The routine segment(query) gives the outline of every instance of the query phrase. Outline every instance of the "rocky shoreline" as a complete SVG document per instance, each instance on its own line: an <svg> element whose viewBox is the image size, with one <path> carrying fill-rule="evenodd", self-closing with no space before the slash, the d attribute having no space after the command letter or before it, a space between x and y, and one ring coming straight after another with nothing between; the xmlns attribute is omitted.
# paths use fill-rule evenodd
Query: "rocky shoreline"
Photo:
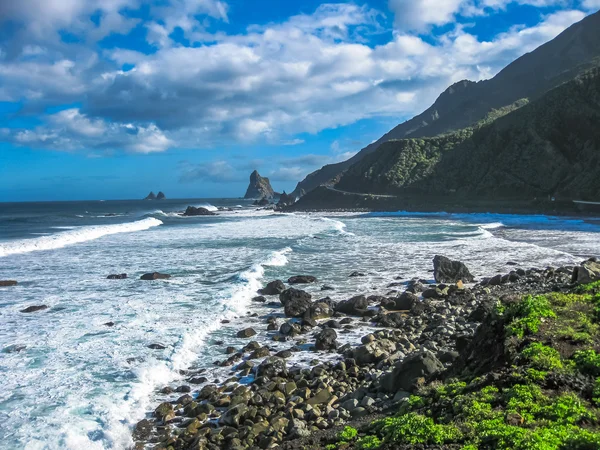
<svg viewBox="0 0 600 450"><path fill-rule="evenodd" d="M344 426L365 423L398 411L408 400L416 388L464 363L465 351L474 345L474 336L499 303L530 294L567 291L576 282L587 282L600 275L597 263L590 261L589 266L536 269L517 269L472 283L473 277L462 263L437 256L434 260L435 284L428 284L426 280L413 279L398 283L405 291L393 291L385 296L356 296L341 302L334 302L327 298L315 299L298 287L317 280L309 276L293 276L285 283L279 280L267 284L254 299L257 305L269 305L273 311L256 317L276 346L262 345L252 339L258 327L240 329L236 337L249 340L243 348L223 347L223 359L215 362L215 366L229 369L229 378L218 383L211 379L211 369L191 370L185 373L187 384L163 388L162 392L174 399L161 403L150 416L137 424L133 434L136 449L215 449L322 448L339 440L339 432ZM306 352L313 356L309 366L289 363L291 356ZM355 342L340 344L341 337L348 333L361 337ZM444 447L388 447L393 448L463 448L451 445Z"/></svg>

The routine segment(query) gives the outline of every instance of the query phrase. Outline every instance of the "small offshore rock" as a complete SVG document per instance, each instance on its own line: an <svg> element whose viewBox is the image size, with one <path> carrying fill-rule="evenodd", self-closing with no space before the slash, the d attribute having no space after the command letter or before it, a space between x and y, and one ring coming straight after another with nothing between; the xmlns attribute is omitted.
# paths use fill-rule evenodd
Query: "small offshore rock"
<svg viewBox="0 0 600 450"><path fill-rule="evenodd" d="M266 286L265 288L259 290L258 293L261 295L278 295L283 292L286 288L284 283L280 280L274 280L276 281L269 282Z"/></svg>
<svg viewBox="0 0 600 450"><path fill-rule="evenodd" d="M150 280L167 279L171 278L171 275L167 274L157 273L159 272L152 272L154 273L149 273L142 275L140 279L143 280Z"/></svg>
<svg viewBox="0 0 600 450"><path fill-rule="evenodd" d="M307 275L298 275L296 276L290 277L288 280L288 284L308 284L313 283L317 281L316 277Z"/></svg>
<svg viewBox="0 0 600 450"><path fill-rule="evenodd" d="M124 273L125 274L112 274L108 276L107 275L107 279L114 280L127 279L128 277L128 275Z"/></svg>
<svg viewBox="0 0 600 450"><path fill-rule="evenodd" d="M22 313L31 313L47 309L49 307L46 305L33 305L35 306L30 306L20 311Z"/></svg>
<svg viewBox="0 0 600 450"><path fill-rule="evenodd" d="M149 350L150 349L157 350L161 350L166 349L166 346L162 344L158 343L155 343L148 345Z"/></svg>
<svg viewBox="0 0 600 450"><path fill-rule="evenodd" d="M18 282L14 280L0 280L0 287L10 287L18 285Z"/></svg>

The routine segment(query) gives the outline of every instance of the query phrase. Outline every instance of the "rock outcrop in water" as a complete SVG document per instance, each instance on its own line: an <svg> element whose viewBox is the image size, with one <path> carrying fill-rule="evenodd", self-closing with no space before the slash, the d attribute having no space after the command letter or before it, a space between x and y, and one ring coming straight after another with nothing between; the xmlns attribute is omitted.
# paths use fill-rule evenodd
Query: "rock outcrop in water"
<svg viewBox="0 0 600 450"><path fill-rule="evenodd" d="M166 199L166 198L165 194L161 191L157 194L156 199L158 200L162 200Z"/></svg>
<svg viewBox="0 0 600 450"><path fill-rule="evenodd" d="M270 199L274 198L276 194L271 186L269 179L261 176L260 175L257 170L254 170L250 176L250 182L248 188L244 197L246 199Z"/></svg>
<svg viewBox="0 0 600 450"><path fill-rule="evenodd" d="M18 282L14 280L0 280L0 287L10 287L18 285Z"/></svg>
<svg viewBox="0 0 600 450"><path fill-rule="evenodd" d="M217 214L207 209L202 207L198 207L188 206L186 210L183 214L183 216L213 216L217 215Z"/></svg>
<svg viewBox="0 0 600 450"><path fill-rule="evenodd" d="M459 281L466 282L471 282L475 279L465 264L458 261L453 261L444 256L436 255L433 260L434 268L434 277L437 283L455 283Z"/></svg>
<svg viewBox="0 0 600 450"><path fill-rule="evenodd" d="M147 200L165 200L166 198L165 194L161 191L160 190L158 194L154 194L154 192L150 192L146 198L144 199Z"/></svg>

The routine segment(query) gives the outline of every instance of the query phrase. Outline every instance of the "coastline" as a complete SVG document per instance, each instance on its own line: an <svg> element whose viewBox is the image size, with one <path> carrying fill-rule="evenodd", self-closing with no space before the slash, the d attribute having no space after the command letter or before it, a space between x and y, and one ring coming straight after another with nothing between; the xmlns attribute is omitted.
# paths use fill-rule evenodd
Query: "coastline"
<svg viewBox="0 0 600 450"><path fill-rule="evenodd" d="M409 279L398 283L406 292L390 291L388 296L363 296L359 293L341 306L325 299L308 299L301 292L302 284L278 286L284 301L273 291L255 300L259 312L249 313L257 319L256 330L239 330L237 338L247 336L247 346L237 348L218 342L223 348L223 359L214 364L231 369L227 381L208 380L210 369L186 373L189 385L164 387L165 399L148 418L139 422L134 431L135 449L151 448L164 449L321 448L336 441L340 429L348 425L366 425L375 418L384 417L398 411L410 396L417 379L439 378L460 362L476 334L499 300L571 289L573 267L534 269L512 268L507 273L471 284L455 283L426 284L424 280ZM413 379L397 386L399 374L391 376L404 361L427 362ZM256 331L266 331L274 343L288 345L287 351L251 340ZM308 365L292 365L289 358L302 353L312 360ZM351 332L353 341L342 345L336 341Z"/></svg>
<svg viewBox="0 0 600 450"><path fill-rule="evenodd" d="M391 212L402 211L418 213L434 213L438 212L455 213L487 213L506 214L567 216L588 218L589 217L600 217L600 206L593 205L589 206L579 205L569 200L562 200L552 201L544 199L469 199L456 196L437 197L425 195L385 196L343 192L334 190L321 186L302 197L293 205L281 208L281 212Z"/></svg>

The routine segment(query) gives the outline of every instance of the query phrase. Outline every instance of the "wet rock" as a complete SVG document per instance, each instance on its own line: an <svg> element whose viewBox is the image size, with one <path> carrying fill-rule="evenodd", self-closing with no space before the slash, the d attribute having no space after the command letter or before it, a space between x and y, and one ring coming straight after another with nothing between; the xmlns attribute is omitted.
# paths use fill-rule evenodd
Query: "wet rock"
<svg viewBox="0 0 600 450"><path fill-rule="evenodd" d="M430 352L426 351L410 355L396 365L392 372L382 377L381 386L385 392L394 393L398 391L411 391L417 382L424 380L434 374L444 369L443 364Z"/></svg>
<svg viewBox="0 0 600 450"><path fill-rule="evenodd" d="M413 293L409 292L403 292L395 301L395 309L400 310L404 310L408 311L419 301L418 297Z"/></svg>
<svg viewBox="0 0 600 450"><path fill-rule="evenodd" d="M112 274L108 276L107 275L107 279L114 280L127 279L128 277L128 275L124 273L125 274Z"/></svg>
<svg viewBox="0 0 600 450"><path fill-rule="evenodd" d="M149 439L151 435L153 428L153 423L146 419L144 419L137 423L133 431L133 439L140 441L145 441Z"/></svg>
<svg viewBox="0 0 600 450"><path fill-rule="evenodd" d="M294 288L290 288L280 294L280 300L284 307L284 312L287 317L302 317L312 306L311 295L303 290L299 290Z"/></svg>
<svg viewBox="0 0 600 450"><path fill-rule="evenodd" d="M349 277L362 277L366 276L366 274L362 272L357 271L350 273Z"/></svg>
<svg viewBox="0 0 600 450"><path fill-rule="evenodd" d="M149 349L158 350L162 350L166 349L166 346L162 344L158 343L154 343L147 346Z"/></svg>
<svg viewBox="0 0 600 450"><path fill-rule="evenodd" d="M48 306L46 305L36 305L34 306L30 306L20 311L22 313L31 313L43 310L48 309Z"/></svg>
<svg viewBox="0 0 600 450"><path fill-rule="evenodd" d="M175 412L171 403L165 402L159 405L154 412L154 416L163 422L167 422L175 418Z"/></svg>
<svg viewBox="0 0 600 450"><path fill-rule="evenodd" d="M323 285L321 288L321 291L331 291L335 290L335 288L331 286L327 285Z"/></svg>
<svg viewBox="0 0 600 450"><path fill-rule="evenodd" d="M217 214L207 209L202 207L198 207L188 206L186 210L183 214L183 216L213 216L217 215Z"/></svg>
<svg viewBox="0 0 600 450"><path fill-rule="evenodd" d="M313 283L317 281L316 277L307 275L297 275L299 276L294 276L289 278L288 280L288 284L308 284Z"/></svg>
<svg viewBox="0 0 600 450"><path fill-rule="evenodd" d="M308 311L307 315L310 319L315 320L319 320L327 318L333 316L334 312L329 303L321 300L312 304Z"/></svg>
<svg viewBox="0 0 600 450"><path fill-rule="evenodd" d="M487 281L487 284L491 286L498 286L502 284L503 282L503 276L499 274L493 277Z"/></svg>
<svg viewBox="0 0 600 450"><path fill-rule="evenodd" d="M367 309L369 304L367 299L364 295L360 295L351 298L351 299L339 302L336 306L336 311L346 314L351 315L362 315L365 310Z"/></svg>
<svg viewBox="0 0 600 450"><path fill-rule="evenodd" d="M170 279L172 275L159 273L157 272L152 272L154 273L149 273L142 275L140 279L143 280L153 280L166 279Z"/></svg>
<svg viewBox="0 0 600 450"><path fill-rule="evenodd" d="M252 298L252 302L262 303L266 303L267 300L266 297L262 296L257 296Z"/></svg>
<svg viewBox="0 0 600 450"><path fill-rule="evenodd" d="M112 327L116 324L113 322L106 322L108 323L104 323L103 325L108 327Z"/></svg>
<svg viewBox="0 0 600 450"><path fill-rule="evenodd" d="M239 338L249 338L257 334L257 332L252 328L245 328L247 329L240 330L237 334L236 336Z"/></svg>
<svg viewBox="0 0 600 450"><path fill-rule="evenodd" d="M286 377L287 373L287 367L285 359L273 356L267 358L258 366L257 371L257 377L265 376L268 380L278 376Z"/></svg>
<svg viewBox="0 0 600 450"><path fill-rule="evenodd" d="M282 293L286 288L284 283L280 280L276 280L268 283L265 288L262 289L258 291L259 294L264 295L278 295Z"/></svg>
<svg viewBox="0 0 600 450"><path fill-rule="evenodd" d="M299 335L301 332L301 327L296 323L289 321L282 324L279 330L280 334L293 337Z"/></svg>
<svg viewBox="0 0 600 450"><path fill-rule="evenodd" d="M1 351L4 353L17 353L22 351L26 349L27 347L26 345L22 344L14 344L6 347Z"/></svg>
<svg viewBox="0 0 600 450"><path fill-rule="evenodd" d="M0 280L0 287L10 287L18 285L18 282L13 280Z"/></svg>
<svg viewBox="0 0 600 450"><path fill-rule="evenodd" d="M330 350L334 350L338 348L337 335L334 329L326 328L318 334L316 339L315 348L322 351Z"/></svg>
<svg viewBox="0 0 600 450"><path fill-rule="evenodd" d="M294 354L289 350L283 350L278 352L274 355L277 357L286 359L291 357Z"/></svg>
<svg viewBox="0 0 600 450"><path fill-rule="evenodd" d="M437 283L455 283L460 280L464 282L471 282L475 279L464 263L457 261L453 261L446 257L440 255L436 255L433 260L434 268L434 277Z"/></svg>

